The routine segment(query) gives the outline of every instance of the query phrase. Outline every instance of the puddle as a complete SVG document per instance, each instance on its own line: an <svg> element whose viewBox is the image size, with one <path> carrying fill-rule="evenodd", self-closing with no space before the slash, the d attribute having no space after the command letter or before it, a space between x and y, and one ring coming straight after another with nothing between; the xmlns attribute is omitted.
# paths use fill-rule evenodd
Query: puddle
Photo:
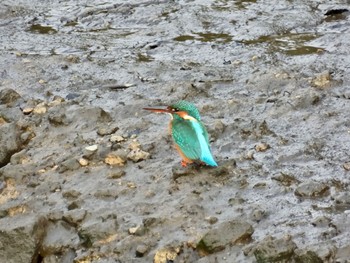
<svg viewBox="0 0 350 263"><path fill-rule="evenodd" d="M257 39L252 40L248 40L240 41L244 44L251 45L266 43L270 45L269 46L274 52L277 51L285 53L287 55L293 56L306 55L318 53L324 49L321 48L307 45L306 43L310 41L314 40L320 36L316 34L306 33L298 34L292 33L288 33L284 35L261 36Z"/></svg>
<svg viewBox="0 0 350 263"><path fill-rule="evenodd" d="M173 40L181 42L189 40L196 40L202 42L209 42L224 43L228 43L232 41L232 36L228 34L222 33L215 33L207 32L205 33L200 32L196 33L192 33L195 35L182 35L174 38Z"/></svg>

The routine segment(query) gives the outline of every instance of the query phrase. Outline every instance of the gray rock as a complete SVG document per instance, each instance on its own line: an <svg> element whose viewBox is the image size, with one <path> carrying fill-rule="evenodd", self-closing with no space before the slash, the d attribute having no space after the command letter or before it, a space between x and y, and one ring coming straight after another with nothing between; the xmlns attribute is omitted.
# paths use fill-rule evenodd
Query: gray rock
<svg viewBox="0 0 350 263"><path fill-rule="evenodd" d="M86 246L89 246L97 242L107 238L117 233L118 227L117 216L109 211L109 209L104 209L104 210L90 214L82 223L79 228L79 235L83 240Z"/></svg>
<svg viewBox="0 0 350 263"><path fill-rule="evenodd" d="M323 197L329 195L329 186L323 183L310 181L301 184L296 188L295 192L294 192L296 196L304 198L314 198Z"/></svg>
<svg viewBox="0 0 350 263"><path fill-rule="evenodd" d="M258 263L275 262L290 262L294 254L294 251L297 247L293 241L289 239L275 239L270 236L268 236L257 245L254 250L254 254L256 259Z"/></svg>
<svg viewBox="0 0 350 263"><path fill-rule="evenodd" d="M19 94L15 91L12 89L4 89L0 91L0 104L12 104L18 100L20 98L21 98L20 94Z"/></svg>
<svg viewBox="0 0 350 263"><path fill-rule="evenodd" d="M20 133L17 129L15 123L5 123L7 124L0 125L0 146L1 144L0 151L0 167L6 165L10 160L11 156L15 153L20 150L21 146Z"/></svg>
<svg viewBox="0 0 350 263"><path fill-rule="evenodd" d="M77 247L80 241L76 230L65 222L61 221L53 223L52 222L48 224L47 232L45 237L42 243L40 254L43 256L61 253L65 251L68 248L72 248Z"/></svg>
<svg viewBox="0 0 350 263"><path fill-rule="evenodd" d="M97 133L98 135L103 136L112 134L116 132L119 128L116 126L104 126L106 127L102 127L98 128Z"/></svg>
<svg viewBox="0 0 350 263"><path fill-rule="evenodd" d="M1 218L0 223L0 245L0 259L7 259L3 262L11 263L26 262L37 262L38 255L38 251L44 237L46 231L47 225L47 221L45 218L30 214L18 216Z"/></svg>
<svg viewBox="0 0 350 263"><path fill-rule="evenodd" d="M148 252L149 248L148 246L144 244L141 244L137 246L136 251L136 257L142 257Z"/></svg>
<svg viewBox="0 0 350 263"><path fill-rule="evenodd" d="M77 225L83 221L87 213L87 211L83 209L75 209L73 210L68 211L63 215L63 219L71 224L76 225Z"/></svg>
<svg viewBox="0 0 350 263"><path fill-rule="evenodd" d="M238 243L245 242L250 239L254 231L252 226L244 221L237 220L233 220L228 222L224 222L220 224L215 228L207 232L200 241L197 246L197 249L208 253L212 253L220 251L224 249L228 245L233 245Z"/></svg>
<svg viewBox="0 0 350 263"><path fill-rule="evenodd" d="M314 251L310 251L300 250L297 249L295 252L295 256L294 257L295 263L320 263L324 262Z"/></svg>
<svg viewBox="0 0 350 263"><path fill-rule="evenodd" d="M72 171L76 170L80 168L80 165L78 161L73 157L71 157L69 158L60 164L59 165L59 173L62 173L66 171Z"/></svg>

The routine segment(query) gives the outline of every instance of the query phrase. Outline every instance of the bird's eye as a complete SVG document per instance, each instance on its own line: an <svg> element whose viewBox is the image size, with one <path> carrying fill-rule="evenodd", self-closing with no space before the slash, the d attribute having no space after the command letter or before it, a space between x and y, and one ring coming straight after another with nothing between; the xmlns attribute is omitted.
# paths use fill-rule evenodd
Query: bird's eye
<svg viewBox="0 0 350 263"><path fill-rule="evenodd" d="M176 108L172 108L172 111L175 112L179 111L180 110Z"/></svg>

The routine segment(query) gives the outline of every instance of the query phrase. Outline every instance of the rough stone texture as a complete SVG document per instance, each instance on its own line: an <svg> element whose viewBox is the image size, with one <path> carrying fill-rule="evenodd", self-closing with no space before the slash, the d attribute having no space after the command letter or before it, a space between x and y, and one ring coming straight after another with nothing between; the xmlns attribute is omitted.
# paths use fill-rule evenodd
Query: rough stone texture
<svg viewBox="0 0 350 263"><path fill-rule="evenodd" d="M20 215L13 217L8 217L0 219L0 259L6 259L6 262L10 263L27 262L37 262L36 260L38 257L39 250L46 232L47 222L45 218L39 217L35 215Z"/></svg>
<svg viewBox="0 0 350 263"><path fill-rule="evenodd" d="M312 198L323 197L329 195L329 186L323 183L315 182L306 182L301 184L296 188L295 193L295 195L300 197L307 198Z"/></svg>
<svg viewBox="0 0 350 263"><path fill-rule="evenodd" d="M21 147L20 132L17 128L15 123L10 123L6 124L0 125L0 146L1 144L0 151L0 167L4 166L6 164L10 161L11 156L16 152L20 150Z"/></svg>
<svg viewBox="0 0 350 263"><path fill-rule="evenodd" d="M47 229L45 238L43 239L42 246L40 251L40 255L44 257L48 255L57 254L61 254L70 248L77 248L80 241L77 233L75 228L72 227L63 221L59 221L54 223L49 223Z"/></svg>
<svg viewBox="0 0 350 263"><path fill-rule="evenodd" d="M271 237L266 237L264 240L260 241L258 245L255 247L254 252L255 257L258 263L273 262L291 262L294 254L294 251L297 247L293 241L289 239L275 239Z"/></svg>
<svg viewBox="0 0 350 263"><path fill-rule="evenodd" d="M213 229L207 232L202 238L196 247L200 250L202 250L208 253L212 253L223 250L228 245L232 245L240 243L246 243L250 238L254 231L252 226L245 222L238 220L232 220L234 221L224 222L218 225Z"/></svg>

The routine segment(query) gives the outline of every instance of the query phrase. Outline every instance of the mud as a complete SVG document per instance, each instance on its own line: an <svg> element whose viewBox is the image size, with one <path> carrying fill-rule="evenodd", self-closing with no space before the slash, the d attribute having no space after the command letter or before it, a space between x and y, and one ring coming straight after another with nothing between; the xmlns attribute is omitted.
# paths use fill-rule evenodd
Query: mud
<svg viewBox="0 0 350 263"><path fill-rule="evenodd" d="M3 1L0 10L0 144L0 257L8 262L333 262L348 262L350 240L349 223L350 123L349 63L350 57L349 3L345 1L149 1L118 2L98 1L16 1ZM143 107L168 105L181 99L189 100L198 106L211 138L211 148L220 167L214 168L193 166L182 168L167 131L168 117L143 111Z"/></svg>

